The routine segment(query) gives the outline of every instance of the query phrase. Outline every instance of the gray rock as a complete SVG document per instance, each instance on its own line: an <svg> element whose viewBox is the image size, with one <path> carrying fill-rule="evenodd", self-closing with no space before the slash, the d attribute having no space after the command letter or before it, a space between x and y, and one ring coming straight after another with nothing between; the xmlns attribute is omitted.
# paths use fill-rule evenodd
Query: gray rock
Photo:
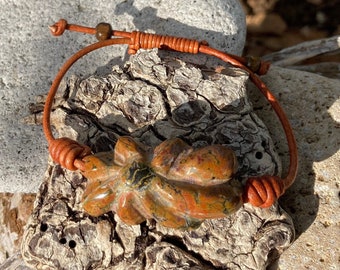
<svg viewBox="0 0 340 270"><path fill-rule="evenodd" d="M124 68L114 67L112 73L102 76L92 76L84 80L74 77L63 87L51 119L59 135L70 137L91 146L94 152L112 150L118 136L128 134L150 146L155 146L165 139L179 136L194 146L199 146L218 143L227 145L235 151L239 162L238 180L242 181L250 175L279 174L281 166L266 127L254 113L246 93L247 74L231 67L219 73L206 69L202 71L194 66L171 58L161 61L155 50L150 52L140 52ZM22 243L22 254L26 263L38 269L51 268L63 269L72 265L73 269L127 269L226 269L264 269L280 255L293 241L294 229L290 218L277 204L268 209L258 209L246 204L234 214L226 218L204 221L198 229L188 231L165 228L149 220L139 225L131 226L123 224L115 214L110 212L97 218L88 216L81 208L81 199L86 181L79 173L67 171L51 162L36 200L33 214L26 228Z"/></svg>
<svg viewBox="0 0 340 270"><path fill-rule="evenodd" d="M94 27L98 22L103 21L111 23L114 29L131 31L138 30L196 38L209 41L212 46L240 55L244 45L246 28L244 15L238 0L227 1L217 0L174 1L138 0L134 1L106 0L95 4L91 1L74 2L64 1L28 1L2 3L0 18L0 42L1 46L0 55L0 128L0 192L36 192L47 165L46 144L40 127L34 126L28 126L20 121L28 113L28 104L34 102L35 95L46 94L57 71L64 61L82 47L95 41L94 37L69 32L59 39L51 36L47 27L62 18L66 19L71 23L81 24ZM113 64L119 64L127 60L126 46L119 46L108 50L101 50L85 58L75 66L72 72L79 74L92 74L97 71L101 73L109 71Z"/></svg>
<svg viewBox="0 0 340 270"><path fill-rule="evenodd" d="M279 266L283 269L292 269L302 265L310 269L337 269L339 265L339 259L338 254L340 238L340 214L339 210L340 204L339 196L340 178L339 168L340 160L340 93L339 80L327 78L316 74L272 66L269 73L262 78L280 100L291 122L297 140L299 155L299 169L297 178L294 184L289 188L281 199L281 204L293 219L297 235L297 239L291 247L281 256ZM257 107L256 112L265 122L271 132L272 136L276 142L276 147L284 165L288 162L287 149L284 136L271 110L262 96L258 95L258 90L250 87L251 99Z"/></svg>

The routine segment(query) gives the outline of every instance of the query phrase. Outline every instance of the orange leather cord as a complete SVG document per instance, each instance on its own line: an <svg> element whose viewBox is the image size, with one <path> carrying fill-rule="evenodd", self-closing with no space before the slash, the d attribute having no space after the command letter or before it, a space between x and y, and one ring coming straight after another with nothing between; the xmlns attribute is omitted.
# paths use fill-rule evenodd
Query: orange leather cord
<svg viewBox="0 0 340 270"><path fill-rule="evenodd" d="M74 54L62 67L59 71L52 85L47 98L44 110L43 123L43 127L45 135L49 144L49 150L53 160L69 170L83 170L84 166L82 158L91 154L90 148L75 141L68 138L64 138L54 139L50 125L50 114L53 101L61 80L68 70L77 60L90 52L103 47L118 44L125 44L129 45L128 53L133 54L140 49L149 49L156 48L196 54L201 53L216 57L234 66L242 69L248 72L251 80L262 93L271 105L278 117L283 127L287 140L290 156L290 163L287 175L282 180L280 177L267 175L258 177L252 177L248 179L244 190L243 201L248 202L255 206L264 207L269 207L277 200L294 181L296 177L298 165L297 147L294 135L290 124L282 108L274 96L268 88L256 74L263 75L268 71L269 63L250 58L245 58L225 53L208 46L205 42L201 42L184 38L143 33L138 31L130 32L111 30L110 26L107 24L100 28L91 28L78 25L69 24L63 19L49 28L54 36L59 36L66 30L96 35L101 41L88 46ZM101 33L99 29L107 29Z"/></svg>
<svg viewBox="0 0 340 270"><path fill-rule="evenodd" d="M60 164L65 168L72 170L82 169L84 167L81 159L87 155L91 154L91 150L87 145L82 145L75 141L68 138L63 138L55 139L52 133L50 123L50 114L54 98L57 91L60 83L62 79L70 67L79 59L85 55L97 49L115 44L126 44L131 40L126 38L120 38L118 39L111 39L95 43L84 48L76 53L70 58L66 62L61 68L57 74L53 82L47 97L46 102L44 107L43 120L43 129L47 140L49 145L49 151L53 160Z"/></svg>

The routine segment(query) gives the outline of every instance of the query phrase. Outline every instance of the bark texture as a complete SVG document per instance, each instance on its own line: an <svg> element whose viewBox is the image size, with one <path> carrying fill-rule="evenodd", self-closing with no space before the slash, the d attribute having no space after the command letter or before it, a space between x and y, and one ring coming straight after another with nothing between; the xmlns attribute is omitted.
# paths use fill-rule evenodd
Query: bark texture
<svg viewBox="0 0 340 270"><path fill-rule="evenodd" d="M150 146L155 146L165 139L179 137L195 147L213 144L226 144L235 151L239 162L238 180L244 182L248 176L267 174L280 174L281 166L272 141L264 124L254 113L246 92L247 73L233 68L222 68L219 72L201 67L197 67L172 58L160 59L155 51L137 53L124 67L114 67L110 74L82 79L74 76L59 88L60 93L56 100L52 120L59 137L66 136L77 140L90 146L94 152L112 150L119 135L129 135ZM136 226L127 226L112 212L96 218L88 216L82 211L80 202L86 181L79 173L65 170L59 166L50 163L37 197L32 215L25 230L22 246L22 255L27 264L37 269L264 269L280 255L292 243L294 236L294 228L290 218L277 204L268 209L258 209L246 204L235 214L223 219L207 220L196 230L184 231L165 228L156 224L151 220Z"/></svg>

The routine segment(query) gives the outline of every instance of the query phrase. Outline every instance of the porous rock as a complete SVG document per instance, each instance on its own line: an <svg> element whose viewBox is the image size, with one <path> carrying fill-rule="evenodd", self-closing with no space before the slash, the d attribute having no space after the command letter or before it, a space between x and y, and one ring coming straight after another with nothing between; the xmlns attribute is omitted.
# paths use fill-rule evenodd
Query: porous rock
<svg viewBox="0 0 340 270"><path fill-rule="evenodd" d="M247 74L237 69L227 67L218 73L212 70L194 66L175 59L159 59L156 50L139 53L123 67L114 67L111 73L100 77L94 76L84 79L73 77L61 87L52 116L52 122L61 137L66 135L90 146L94 152L112 150L119 135L129 135L150 146L155 146L165 139L180 137L195 147L218 143L231 147L236 153L239 163L237 178L244 182L250 175L280 174L281 166L266 127L253 111L246 92ZM264 269L278 257L293 241L294 229L290 218L277 204L267 209L258 209L246 204L234 214L224 219L207 220L196 230L176 230L162 227L149 220L139 225L131 226L123 224L115 214L111 212L96 218L89 216L82 210L80 202L86 181L79 173L65 170L51 162L39 191L33 212L25 232L22 244L22 254L27 264L37 269L68 269L71 265L73 269Z"/></svg>

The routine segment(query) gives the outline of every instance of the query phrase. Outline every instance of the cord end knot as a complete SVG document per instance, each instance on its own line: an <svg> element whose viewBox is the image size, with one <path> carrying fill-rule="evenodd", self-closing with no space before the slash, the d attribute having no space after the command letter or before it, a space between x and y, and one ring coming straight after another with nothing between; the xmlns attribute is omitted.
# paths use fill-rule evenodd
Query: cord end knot
<svg viewBox="0 0 340 270"><path fill-rule="evenodd" d="M67 21L64 19L60 19L58 22L53 25L49 26L50 31L53 36L59 36L63 34L66 29L67 25Z"/></svg>
<svg viewBox="0 0 340 270"><path fill-rule="evenodd" d="M254 177L249 178L246 185L243 196L243 200L246 204L248 202L254 206L263 208L267 208L273 205L278 198L284 193L284 184L281 178L277 176L264 175L266 176Z"/></svg>
<svg viewBox="0 0 340 270"><path fill-rule="evenodd" d="M88 146L80 144L73 140L64 137L62 138L56 139L50 142L49 149L50 154L52 158L55 162L59 164L63 167L69 170L74 171L78 169L82 170L84 166L81 159L91 154L91 150Z"/></svg>

